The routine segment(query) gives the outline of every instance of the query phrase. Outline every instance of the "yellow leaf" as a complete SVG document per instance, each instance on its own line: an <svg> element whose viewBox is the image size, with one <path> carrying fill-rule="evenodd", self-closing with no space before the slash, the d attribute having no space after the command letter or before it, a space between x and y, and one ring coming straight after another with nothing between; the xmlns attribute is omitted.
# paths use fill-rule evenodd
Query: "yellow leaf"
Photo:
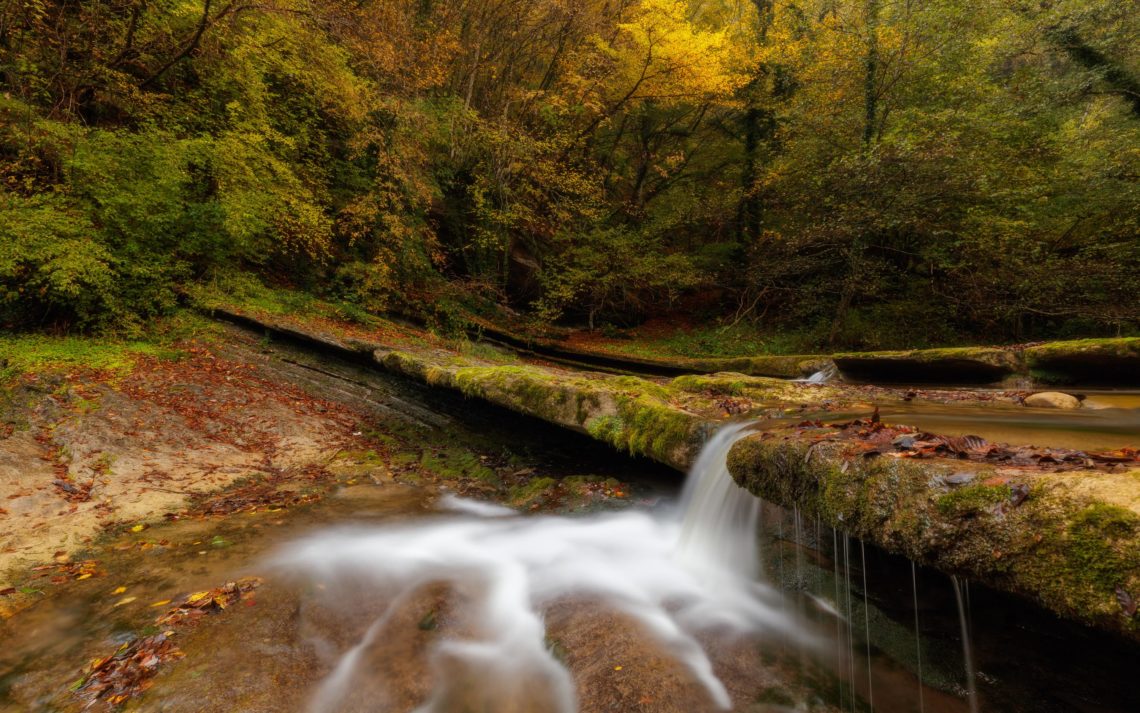
<svg viewBox="0 0 1140 713"><path fill-rule="evenodd" d="M130 603L136 600L137 597L131 596L129 597L125 597L120 600L113 606L118 607Z"/></svg>
<svg viewBox="0 0 1140 713"><path fill-rule="evenodd" d="M616 665L618 666L614 666L614 671L621 671L623 667L620 665Z"/></svg>
<svg viewBox="0 0 1140 713"><path fill-rule="evenodd" d="M148 606L152 607L156 607L163 606L169 604L172 600L168 599L164 599L153 603Z"/></svg>
<svg viewBox="0 0 1140 713"><path fill-rule="evenodd" d="M125 586L120 586L111 592L112 595L116 595L124 593L127 589Z"/></svg>
<svg viewBox="0 0 1140 713"><path fill-rule="evenodd" d="M148 527L144 524L136 524L130 528L130 532L137 533L142 531Z"/></svg>
<svg viewBox="0 0 1140 713"><path fill-rule="evenodd" d="M194 603L199 601L205 598L211 594L207 591L202 592L197 592L190 595L187 599L187 603Z"/></svg>
<svg viewBox="0 0 1140 713"><path fill-rule="evenodd" d="M84 573L77 577L77 580L84 580L93 576L92 575L91 573Z"/></svg>

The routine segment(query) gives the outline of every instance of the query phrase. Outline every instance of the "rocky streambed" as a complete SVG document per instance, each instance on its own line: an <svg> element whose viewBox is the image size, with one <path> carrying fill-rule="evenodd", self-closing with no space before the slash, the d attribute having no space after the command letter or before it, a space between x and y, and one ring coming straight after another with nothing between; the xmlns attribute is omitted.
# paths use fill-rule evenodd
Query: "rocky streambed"
<svg viewBox="0 0 1140 713"><path fill-rule="evenodd" d="M1135 449L1134 412L1122 409L1123 425L1106 421L1104 429L1080 420L1072 427L1090 447L1049 447L1050 435L1063 431L1046 417L1043 428L1015 432L1012 444L1000 440L1010 432L1000 424L970 423L970 409L991 408L1011 421L1026 420L1025 390L945 390L806 383L734 373L698 374L671 378L624 376L570 369L534 361L502 363L445 349L381 344L361 334L230 313L232 317L279 335L366 360L380 368L583 433L623 451L684 470L718 423L746 419L758 421L758 434L737 444L730 457L730 471L740 484L776 504L820 516L825 523L916 561L1029 598L1062 616L1140 640L1140 453ZM959 428L934 434L921 427L924 404L932 411L960 410ZM911 412L888 424L880 413Z"/></svg>
<svg viewBox="0 0 1140 713"><path fill-rule="evenodd" d="M1068 411L1027 408L1024 391L811 384L732 373L642 377L575 369L470 342L446 342L421 333L234 313L251 331L228 328L172 359L140 358L124 373L69 371L30 375L6 393L2 467L7 467L6 581L1 596L0 710L61 710L159 705L163 710L222 710L235 691L243 710L294 710L303 701L272 681L293 680L305 696L328 687L336 662L387 605L384 647L369 647L369 660L396 674L380 687L398 711L415 708L438 679L429 652L442 641L470 635L479 622L459 616L479 580L452 583L458 589L362 590L352 574L349 599L324 596L333 573L293 582L265 569L266 557L281 543L339 523L421 526L428 537L459 494L465 517L490 518L474 532L509 549L564 527L541 514L631 512L627 519L586 518L529 554L533 564L572 554L553 571L580 565L591 576L616 552L619 573L657 554L657 540L674 537L669 512L683 471L727 422L746 424L727 453L726 474L768 501L758 525L771 592L760 597L765 618L795 623L796 636L702 633L697 639L735 709L752 711L877 709L963 711L981 699L1000 711L1129 710L1132 702L1119 669L1135 647L1137 464L1129 396L1089 393L1084 408ZM714 710L718 706L693 673L645 635L644 624L594 600L571 597L547 603L545 648L571 673L580 710ZM962 643L973 619L987 623L971 667L963 667ZM369 705L373 679L334 705ZM1058 651L1072 651L1088 664L1072 676ZM623 573L596 590L628 593ZM701 527L734 519L719 505ZM993 644L1003 621L1017 621L1016 631ZM497 527L521 535L496 541ZM672 590L652 586L647 602ZM609 552L595 561L583 547ZM332 549L348 553L352 537Z"/></svg>

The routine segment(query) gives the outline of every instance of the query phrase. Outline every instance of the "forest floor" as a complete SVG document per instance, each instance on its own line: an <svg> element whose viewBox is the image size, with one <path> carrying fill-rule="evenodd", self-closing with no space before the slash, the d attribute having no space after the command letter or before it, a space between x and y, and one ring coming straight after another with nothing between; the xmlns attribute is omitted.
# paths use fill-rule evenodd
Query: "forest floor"
<svg viewBox="0 0 1140 713"><path fill-rule="evenodd" d="M453 434L438 435L434 448L425 448L415 426L437 416L411 405L394 419L391 407L372 393L384 384L367 386L321 371L320 367L274 357L281 348L244 330L190 318L193 326L171 341L123 343L41 338L8 345L7 370L0 382L0 519L6 523L0 535L0 619L35 601L45 587L96 576L100 566L82 555L110 535L145 531L156 519L277 510L316 500L363 468L372 472L396 473L399 479L417 484L448 481L449 488L526 506L546 492L526 487L541 476L525 464L502 462ZM581 480L559 493L559 499L625 497L621 483ZM434 338L390 325L395 343L435 344Z"/></svg>
<svg viewBox="0 0 1140 713"><path fill-rule="evenodd" d="M209 494L239 484L273 486L261 497L265 506L306 499L308 491L331 477L330 468L340 453L370 445L359 433L359 416L341 404L315 397L292 384L271 381L250 362L223 356L208 342L188 341L170 355L129 354L114 370L64 365L16 377L5 392L3 438L0 442L0 510L9 523L0 542L0 589L27 588L18 566L47 564L51 582L91 574L92 566L73 557L106 531L145 527L156 516L204 506Z"/></svg>

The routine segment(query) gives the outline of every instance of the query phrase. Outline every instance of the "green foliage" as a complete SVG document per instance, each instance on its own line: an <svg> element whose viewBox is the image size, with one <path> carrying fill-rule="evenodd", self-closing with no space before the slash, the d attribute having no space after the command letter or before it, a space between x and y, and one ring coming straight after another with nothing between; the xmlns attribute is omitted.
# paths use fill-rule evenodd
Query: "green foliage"
<svg viewBox="0 0 1140 713"><path fill-rule="evenodd" d="M0 297L0 319L9 324L60 319L80 327L93 325L117 310L119 297L117 287L118 274L111 251L92 238L93 228L87 217L57 196L43 195L25 198L12 194L0 193Z"/></svg>
<svg viewBox="0 0 1140 713"><path fill-rule="evenodd" d="M447 334L465 330L463 291L553 320L625 326L674 309L725 315L754 335L779 330L791 337L761 340L699 331L674 348L724 354L829 347L894 348L969 340L1125 334L1140 331L1140 124L1139 22L1124 4L1087 0L1038 7L964 2L889 4L826 0L779 4L642 0L620 4L588 0L569 12L563 0L477 0L461 5L403 0L276 0L256 5L34 1L0 8L0 321L5 327L136 331L200 283L245 270L346 303L360 314L394 308L425 315Z"/></svg>
<svg viewBox="0 0 1140 713"><path fill-rule="evenodd" d="M569 310L584 312L592 329L597 318L644 317L650 315L652 307L670 304L686 290L698 284L698 276L689 256L679 253L667 254L659 241L650 236L622 227L563 237L566 244L562 254L544 274L545 296L541 304L542 311L552 319Z"/></svg>

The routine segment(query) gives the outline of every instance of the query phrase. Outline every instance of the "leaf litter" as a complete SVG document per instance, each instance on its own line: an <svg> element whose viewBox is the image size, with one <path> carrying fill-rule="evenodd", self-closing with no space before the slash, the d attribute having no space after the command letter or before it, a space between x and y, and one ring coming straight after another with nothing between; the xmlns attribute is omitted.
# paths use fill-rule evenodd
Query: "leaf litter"
<svg viewBox="0 0 1140 713"><path fill-rule="evenodd" d="M246 577L210 590L195 592L187 595L155 619L155 625L162 629L159 633L136 637L120 646L116 651L102 658L92 661L83 674L70 688L78 698L85 702L84 711L100 706L106 710L114 708L149 689L161 665L185 657L174 639L179 628L192 625L205 616L219 613L242 601L249 605L253 603L252 592L262 584L260 577ZM170 599L150 605L157 606L168 604Z"/></svg>
<svg viewBox="0 0 1140 713"><path fill-rule="evenodd" d="M1001 443L992 443L976 435L954 436L937 435L905 425L889 425L879 420L877 408L872 418L827 424L819 420L805 421L798 424L795 429L819 442L836 442L849 445L853 456L868 458L883 456L914 459L943 458L1040 469L1052 472L1089 469L1111 470L1123 465L1140 465L1140 449L1122 448L1114 451L1096 452L1072 449L1029 446L1013 446Z"/></svg>

